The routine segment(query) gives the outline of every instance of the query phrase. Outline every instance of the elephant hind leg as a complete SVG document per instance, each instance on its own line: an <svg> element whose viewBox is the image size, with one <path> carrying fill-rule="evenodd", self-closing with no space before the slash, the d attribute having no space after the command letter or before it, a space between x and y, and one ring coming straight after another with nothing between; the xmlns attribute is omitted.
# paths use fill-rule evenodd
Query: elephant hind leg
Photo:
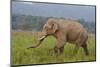
<svg viewBox="0 0 100 67"><path fill-rule="evenodd" d="M82 45L82 47L84 50L86 56L90 55L89 54L88 47L87 49L87 44L86 43Z"/></svg>

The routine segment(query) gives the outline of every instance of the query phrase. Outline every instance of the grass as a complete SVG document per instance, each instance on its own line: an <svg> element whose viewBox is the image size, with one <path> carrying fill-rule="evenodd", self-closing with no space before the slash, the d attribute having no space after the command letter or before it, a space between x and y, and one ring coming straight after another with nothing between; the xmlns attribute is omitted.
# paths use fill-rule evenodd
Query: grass
<svg viewBox="0 0 100 67"><path fill-rule="evenodd" d="M12 40L11 44L12 48L10 49L12 49L11 54L11 61L12 65L20 65L35 64L42 64L51 63L55 63L70 62L85 61L94 61L96 60L95 55L95 44L96 46L95 41L95 37L93 35L89 36L88 43L89 54L90 54L89 56L85 56L84 52L82 48L79 49L78 54L73 57L72 58L73 50L73 49L75 45L68 43L65 45L64 49L64 53L61 55L57 57L58 56L52 55L51 54L49 51L49 49L50 49L54 48L56 41L54 37L50 36L45 39L40 46L36 48L31 49L27 50L29 49L25 49L30 46L36 42L34 36L33 37L32 33L28 32L12 32L12 37L11 41Z"/></svg>

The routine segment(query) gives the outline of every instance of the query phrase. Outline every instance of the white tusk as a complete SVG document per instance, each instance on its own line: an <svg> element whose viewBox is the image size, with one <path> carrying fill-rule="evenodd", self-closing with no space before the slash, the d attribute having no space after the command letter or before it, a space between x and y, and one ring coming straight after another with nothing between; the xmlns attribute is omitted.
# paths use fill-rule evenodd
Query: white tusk
<svg viewBox="0 0 100 67"><path fill-rule="evenodd" d="M45 38L47 36L42 36L42 37L37 40L41 40Z"/></svg>

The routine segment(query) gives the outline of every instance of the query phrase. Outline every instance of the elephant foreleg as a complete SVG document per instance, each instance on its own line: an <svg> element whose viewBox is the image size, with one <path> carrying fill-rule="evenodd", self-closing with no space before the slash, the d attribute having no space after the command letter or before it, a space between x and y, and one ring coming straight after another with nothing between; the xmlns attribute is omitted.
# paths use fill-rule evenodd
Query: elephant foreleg
<svg viewBox="0 0 100 67"><path fill-rule="evenodd" d="M54 52L58 55L62 54L64 50L64 46L59 48L55 46L54 51Z"/></svg>
<svg viewBox="0 0 100 67"><path fill-rule="evenodd" d="M64 51L64 46L60 48L60 53L63 53Z"/></svg>
<svg viewBox="0 0 100 67"><path fill-rule="evenodd" d="M61 53L60 52L60 49L55 46L54 48L54 52L57 54Z"/></svg>
<svg viewBox="0 0 100 67"><path fill-rule="evenodd" d="M60 40L57 40L57 43L55 47L54 48L55 53L58 55L62 53L63 53L64 49L64 44L65 46L66 41L62 39L63 40L58 41Z"/></svg>

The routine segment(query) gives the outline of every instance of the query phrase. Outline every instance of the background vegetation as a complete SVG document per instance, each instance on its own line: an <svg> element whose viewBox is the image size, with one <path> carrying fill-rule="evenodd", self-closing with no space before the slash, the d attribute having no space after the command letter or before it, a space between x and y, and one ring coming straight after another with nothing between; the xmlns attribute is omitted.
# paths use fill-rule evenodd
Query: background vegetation
<svg viewBox="0 0 100 67"><path fill-rule="evenodd" d="M38 31L42 30L43 25L44 25L49 18L53 18L51 17L35 16L27 15L16 14L12 14L12 29L15 30L25 30L30 31L28 30L33 31ZM83 25L87 30L87 31L95 34L95 22L87 22L83 19L77 19L77 21L79 21L82 25L83 23ZM59 17L62 19L66 19L68 18ZM52 17L54 18L55 18L57 17Z"/></svg>

